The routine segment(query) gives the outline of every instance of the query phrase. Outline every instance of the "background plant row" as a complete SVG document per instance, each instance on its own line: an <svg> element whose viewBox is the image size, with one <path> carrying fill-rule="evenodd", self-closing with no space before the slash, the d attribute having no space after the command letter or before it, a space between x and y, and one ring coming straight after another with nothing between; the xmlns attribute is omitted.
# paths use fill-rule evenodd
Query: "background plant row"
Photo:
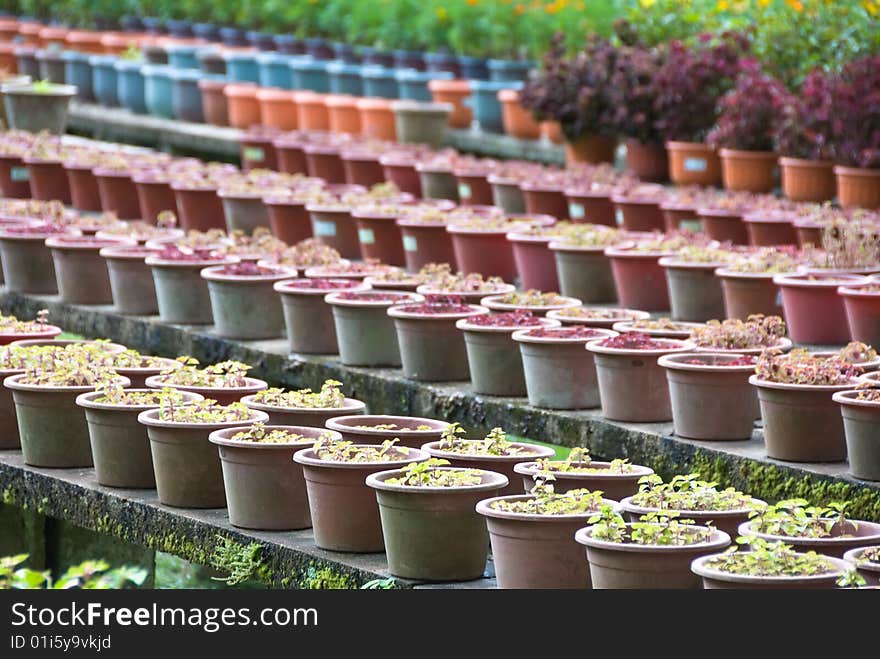
<svg viewBox="0 0 880 659"><path fill-rule="evenodd" d="M859 55L880 51L880 0L372 0L81 0L0 0L0 9L13 14L55 19L79 25L113 26L122 16L150 16L165 19L184 19L337 40L384 48L438 50L447 49L462 55L538 58L555 32L564 32L569 48L580 48L587 33L611 36L615 20L626 19L640 40L650 45L674 39L691 39L700 33L735 29L750 33L756 54L764 61L768 69L786 78L822 65L836 66Z"/></svg>

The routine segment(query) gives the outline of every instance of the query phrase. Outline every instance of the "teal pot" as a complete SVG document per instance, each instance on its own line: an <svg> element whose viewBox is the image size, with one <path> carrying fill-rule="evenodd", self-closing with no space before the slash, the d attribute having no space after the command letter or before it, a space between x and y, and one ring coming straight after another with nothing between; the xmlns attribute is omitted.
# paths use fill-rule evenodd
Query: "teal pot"
<svg viewBox="0 0 880 659"><path fill-rule="evenodd" d="M424 72L426 68L423 51L394 50L393 53L393 60L392 67L400 70L407 69L415 70L420 72Z"/></svg>
<svg viewBox="0 0 880 659"><path fill-rule="evenodd" d="M143 62L121 59L116 61L115 66L117 74L117 81L118 87L117 92L119 103L124 107L135 113L142 114L147 113L147 108L145 96L145 80L141 71Z"/></svg>
<svg viewBox="0 0 880 659"><path fill-rule="evenodd" d="M583 549L574 539L575 533L581 528L588 526L590 519L598 510L566 515L506 511L495 507L496 502L533 501L536 496L519 492L517 494L485 499L477 503L476 512L486 519L490 540L497 584L499 589L587 589L591 587L589 564L584 560ZM615 506L616 502L603 498L603 505Z"/></svg>
<svg viewBox="0 0 880 659"><path fill-rule="evenodd" d="M473 111L474 119L480 130L492 133L504 133L501 105L497 97L498 92L505 89L520 88L521 84L506 82L497 82L481 80L470 80L471 98L465 101L466 105L470 105Z"/></svg>
<svg viewBox="0 0 880 659"><path fill-rule="evenodd" d="M36 57L39 67L39 78L57 84L66 84L66 73L63 55L60 51L54 50L41 50L36 53Z"/></svg>
<svg viewBox="0 0 880 659"><path fill-rule="evenodd" d="M180 324L203 325L211 324L213 320L210 295L206 281L201 278L200 272L204 268L216 265L234 264L238 259L224 259L197 261L174 261L164 260L156 256L148 256L145 262L151 269L156 291L160 319L165 323Z"/></svg>
<svg viewBox="0 0 880 659"><path fill-rule="evenodd" d="M329 86L329 91L334 94L344 94L356 96L363 96L363 81L361 75L361 65L339 61L329 62L326 68L328 76Z"/></svg>
<svg viewBox="0 0 880 659"><path fill-rule="evenodd" d="M115 312L126 315L148 316L157 314L159 310L151 268L145 264L145 258L153 251L139 246L115 246L102 248L98 254L106 260Z"/></svg>
<svg viewBox="0 0 880 659"><path fill-rule="evenodd" d="M217 192L222 204L225 218L227 232L241 231L250 236L258 228L270 228L268 211L259 193L251 193L227 192L221 190Z"/></svg>
<svg viewBox="0 0 880 659"><path fill-rule="evenodd" d="M489 80L499 82L524 82L528 77L529 72L536 67L536 63L532 61L522 60L513 60L489 59L487 63L488 74Z"/></svg>
<svg viewBox="0 0 880 659"><path fill-rule="evenodd" d="M165 66L157 66L151 65L141 68L145 81L145 100L148 112L152 115L169 119L174 117L173 102L173 89L171 76L172 68Z"/></svg>
<svg viewBox="0 0 880 659"><path fill-rule="evenodd" d="M96 401L104 392L91 392L78 394L75 402L85 413L95 470L95 479L101 486L136 489L155 489L155 479L147 428L138 422L138 414L147 409L157 408L159 404L147 405L122 405ZM188 403L203 400L201 395L183 392L184 401ZM127 391L149 392L147 389L127 389Z"/></svg>
<svg viewBox="0 0 880 659"><path fill-rule="evenodd" d="M430 72L448 72L452 74L453 78L457 78L461 77L461 68L457 58L447 52L429 52L424 54L424 58L426 65L426 70Z"/></svg>
<svg viewBox="0 0 880 659"><path fill-rule="evenodd" d="M296 271L281 267L274 267L275 272L256 275L230 275L223 272L225 266L216 266L203 269L200 276L207 280L216 334L223 338L243 340L257 340L278 338L284 335L284 323L281 302L272 285L276 282L296 276Z"/></svg>
<svg viewBox="0 0 880 659"><path fill-rule="evenodd" d="M602 346L600 340L589 342L586 347L594 356L603 415L610 420L633 422L651 422L670 421L672 417L671 405L665 370L657 364L657 359L664 354L691 352L695 347L693 343L671 339L663 339L665 347L653 349L625 349Z"/></svg>
<svg viewBox="0 0 880 659"><path fill-rule="evenodd" d="M489 541L486 522L476 511L478 501L495 496L508 484L505 476L491 472L481 472L481 482L477 485L431 488L387 483L389 479L401 477L400 469L376 473L367 477L367 486L375 490L380 512L389 572L398 577L430 581L466 581L480 578L485 571Z"/></svg>
<svg viewBox="0 0 880 659"><path fill-rule="evenodd" d="M294 456L294 461L301 465L306 484L313 525L315 546L332 551L363 553L381 552L384 548L383 531L376 499L365 483L366 478L378 472L391 473L383 470L398 468L410 463L426 460L428 455L417 449L392 448L383 462L338 462L319 458L311 447L297 452Z"/></svg>
<svg viewBox="0 0 880 659"><path fill-rule="evenodd" d="M252 52L246 52L236 51L234 52L226 52L224 55L226 63L226 74L230 81L235 82L246 82L259 83L259 66L257 60L257 54Z"/></svg>
<svg viewBox="0 0 880 659"><path fill-rule="evenodd" d="M454 78L451 72L434 72L420 71L409 68L404 69L398 69L395 74L398 85L400 99L424 102L431 102L433 98L432 94L428 87L428 82L433 79L442 79L446 80Z"/></svg>
<svg viewBox="0 0 880 659"><path fill-rule="evenodd" d="M198 53L203 47L199 45L181 44L174 44L166 47L168 55L168 65L177 69L199 69Z"/></svg>
<svg viewBox="0 0 880 659"><path fill-rule="evenodd" d="M324 428L326 423L331 419L340 418L351 418L356 419L365 414L366 406L362 401L345 397L343 406L334 408L309 408L287 407L266 404L255 400L256 395L249 395L241 398L241 402L251 409L262 411L268 414L270 423L276 425L284 425L303 426L317 428Z"/></svg>
<svg viewBox="0 0 880 659"><path fill-rule="evenodd" d="M70 101L76 94L76 88L70 85L59 85L49 91L35 92L31 84L3 84L0 89L9 128L35 133L46 131L55 134L63 134L66 128L68 111Z"/></svg>
<svg viewBox="0 0 880 659"><path fill-rule="evenodd" d="M55 233L32 232L30 227L0 226L0 254L6 290L10 292L33 294L56 294L58 290L53 258L51 250L45 245L45 240ZM77 230L70 233L76 236Z"/></svg>
<svg viewBox="0 0 880 659"><path fill-rule="evenodd" d="M40 80L40 74L39 66L36 55L37 49L30 46L19 46L14 49L14 54L17 61L17 74L29 76L33 80Z"/></svg>
<svg viewBox="0 0 880 659"><path fill-rule="evenodd" d="M367 97L372 97L392 99L399 99L399 91L395 69L372 65L374 66L364 66L361 71L363 82L363 94Z"/></svg>
<svg viewBox="0 0 880 659"><path fill-rule="evenodd" d="M393 321L387 314L387 309L395 304L410 302L420 302L424 300L423 296L411 293L385 291L377 292L368 291L356 294L330 293L325 297L325 301L332 309L341 363L348 366L381 367L397 367L401 365L400 353Z"/></svg>
<svg viewBox="0 0 880 659"><path fill-rule="evenodd" d="M858 399L859 391L845 391L833 393L833 400L839 404L842 414L850 472L855 478L872 481L880 481L880 406L877 402Z"/></svg>
<svg viewBox="0 0 880 659"><path fill-rule="evenodd" d="M722 551L729 545L731 540L728 534L715 530L709 541L688 545L645 545L628 542L613 542L594 538L591 531L596 527L586 527L576 533L575 540L586 547L586 552L589 563L593 589L701 589L701 578L690 571L693 560ZM628 531L633 527L628 523Z"/></svg>
<svg viewBox="0 0 880 659"><path fill-rule="evenodd" d="M77 395L95 390L94 386L66 387L39 386L20 382L25 374L8 376L2 383L12 393L19 430L22 452L25 464L38 467L63 468L92 467L93 461L86 419L82 409L76 405ZM128 379L120 377L117 381L125 387L129 384Z"/></svg>
<svg viewBox="0 0 880 659"><path fill-rule="evenodd" d="M671 317L675 320L695 322L704 322L709 320L725 318L724 298L720 279L715 274L716 269L724 266L724 263L697 263L681 261L673 256L660 258L659 265L665 269L671 309Z"/></svg>
<svg viewBox="0 0 880 659"><path fill-rule="evenodd" d="M133 245L135 241L97 239L85 236L61 236L52 236L46 240L46 246L51 248L61 301L66 303L88 305L112 304L113 300L109 276L106 263L99 253L103 247Z"/></svg>
<svg viewBox="0 0 880 659"><path fill-rule="evenodd" d="M377 48L364 46L360 50L363 65L369 65L380 66L390 68L394 67L394 53Z"/></svg>
<svg viewBox="0 0 880 659"><path fill-rule="evenodd" d="M235 440L234 436L241 428L228 428L214 431L209 436L209 441L217 446L221 463L230 524L240 528L277 531L305 529L312 526L308 499L302 466L292 460L295 452L313 446L316 440L327 437L338 440L340 436L324 429L278 425L267 425L265 431L282 430L301 436L300 440L287 443L271 443Z"/></svg>
<svg viewBox="0 0 880 659"><path fill-rule="evenodd" d="M463 334L456 326L456 322L462 319L489 312L486 308L475 305L468 305L461 311L446 313L420 313L407 310L407 305L389 308L388 314L393 318L401 353L403 372L407 378L425 382L466 381L470 379L467 350Z"/></svg>
<svg viewBox="0 0 880 659"><path fill-rule="evenodd" d="M290 56L279 53L270 52L262 53L257 56L257 62L259 69L259 85L266 87L272 87L289 90L293 88L293 75L290 65Z"/></svg>
<svg viewBox="0 0 880 659"><path fill-rule="evenodd" d="M226 508L226 500L221 463L217 448L208 440L212 432L228 428L244 428L256 422L266 423L268 417L264 413L253 411L250 419L219 423L188 423L163 421L158 418L158 409L142 411L137 420L147 427L154 467L159 502L164 505L183 508Z"/></svg>
<svg viewBox="0 0 880 659"><path fill-rule="evenodd" d="M427 144L439 149L445 141L448 119L453 109L450 103L426 103L410 101L396 101L392 105L395 117L395 125L398 142L407 143Z"/></svg>
<svg viewBox="0 0 880 659"><path fill-rule="evenodd" d="M320 93L327 93L330 89L329 77L327 68L329 63L324 60L318 60L307 57L290 58L289 64L292 74L292 81L293 89L302 90L308 90Z"/></svg>
<svg viewBox="0 0 880 659"><path fill-rule="evenodd" d="M249 44L261 51L268 51L275 50L274 35L266 32L251 30L246 33L246 37Z"/></svg>
<svg viewBox="0 0 880 659"><path fill-rule="evenodd" d="M280 293L283 306L283 310L290 351L295 353L312 354L338 354L338 346L334 320L330 307L324 300L325 295L335 289L311 287L307 280L277 282L274 286L276 292ZM331 280L347 290L367 290L369 286L358 281L350 280Z"/></svg>
<svg viewBox="0 0 880 659"><path fill-rule="evenodd" d="M464 336L472 384L474 393L495 396L521 397L526 395L526 387L523 370L523 364L518 344L512 339L513 333L522 327L530 328L528 325L517 327L498 327L477 325L466 318L457 321L456 327L462 331ZM533 327L547 327L560 326L558 321L535 318Z"/></svg>
<svg viewBox="0 0 880 659"><path fill-rule="evenodd" d="M488 67L488 62L487 58L467 56L458 56L458 61L461 72L461 77L466 79L481 80L488 80L490 73Z"/></svg>
<svg viewBox="0 0 880 659"><path fill-rule="evenodd" d="M226 66L226 61L221 50L210 47L206 47L199 50L196 55L199 65L199 70L206 74L211 75L226 76L227 69Z"/></svg>
<svg viewBox="0 0 880 659"><path fill-rule="evenodd" d="M514 179L510 179L490 174L487 178L492 190L493 205L503 209L508 214L522 214L526 213L526 208L525 197L519 185L518 181Z"/></svg>
<svg viewBox="0 0 880 659"><path fill-rule="evenodd" d="M666 369L672 409L672 417L675 434L689 439L723 441L751 439L755 420L761 416L755 389L749 383L749 377L754 371L754 365L729 365L741 355L705 352L700 354L665 355L658 360L659 365ZM698 359L706 363L692 363Z"/></svg>
<svg viewBox="0 0 880 659"><path fill-rule="evenodd" d="M119 105L117 71L115 67L117 60L116 56L106 55L93 55L90 60L92 71L92 84L95 97L98 103L105 106L114 107Z"/></svg>
<svg viewBox="0 0 880 659"><path fill-rule="evenodd" d="M451 424L445 421L427 418L389 415L348 415L346 416L337 416L326 421L326 427L342 434L343 440L360 445L380 445L387 441L398 439L400 447L419 448L429 442L439 441Z"/></svg>
<svg viewBox="0 0 880 659"><path fill-rule="evenodd" d="M89 62L89 55L76 51L66 51L62 54L65 64L65 79L67 83L77 88L77 98L87 102L95 100L92 83L92 76L91 65Z"/></svg>
<svg viewBox="0 0 880 659"><path fill-rule="evenodd" d="M561 328L555 331L536 334L526 329L513 332L512 339L519 348L529 404L537 408L573 410L597 408L601 404L593 355L584 348L589 341L615 336L617 332L595 328Z"/></svg>
<svg viewBox="0 0 880 659"><path fill-rule="evenodd" d="M195 69L179 69L171 72L172 88L172 106L174 118L183 121L201 123L205 121L201 91L199 87L199 81L203 78L203 74Z"/></svg>
<svg viewBox="0 0 880 659"><path fill-rule="evenodd" d="M791 462L843 462L847 456L847 451L843 419L838 403L833 400L833 394L854 388L856 382L838 385L813 385L770 382L753 375L748 380L757 389L763 423L764 441L768 457Z"/></svg>
<svg viewBox="0 0 880 659"><path fill-rule="evenodd" d="M507 485L500 490L499 494L507 496L523 494L523 479L515 473L514 467L525 461L544 460L551 459L555 454L555 448L522 442L510 442L511 447L517 450L516 455L497 455L485 453L471 454L445 450L441 448L442 440L424 444L421 449L428 453L430 457L448 461L451 466L472 469L477 469L504 475L508 481Z"/></svg>
<svg viewBox="0 0 880 659"><path fill-rule="evenodd" d="M234 47L243 47L248 45L245 31L241 28L229 26L224 26L219 28L220 39L224 45Z"/></svg>

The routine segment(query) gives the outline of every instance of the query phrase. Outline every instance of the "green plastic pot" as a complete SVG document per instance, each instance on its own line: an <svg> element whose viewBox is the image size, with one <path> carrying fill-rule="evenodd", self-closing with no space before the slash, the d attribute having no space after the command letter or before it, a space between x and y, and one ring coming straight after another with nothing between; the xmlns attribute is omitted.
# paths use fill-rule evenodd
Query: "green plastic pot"
<svg viewBox="0 0 880 659"><path fill-rule="evenodd" d="M858 399L858 391L835 392L831 398L840 405L844 427L850 471L853 476L861 480L880 481L880 403Z"/></svg>
<svg viewBox="0 0 880 659"><path fill-rule="evenodd" d="M604 253L604 248L580 247L552 240L548 247L554 255L560 290L563 295L577 298L588 304L612 303L618 298L609 260Z"/></svg>
<svg viewBox="0 0 880 659"><path fill-rule="evenodd" d="M155 287L160 318L164 323L202 325L211 324L213 320L211 301L207 282L200 275L202 269L212 266L234 264L238 259L226 258L211 260L187 261L175 261L162 259L157 256L148 256L144 262L151 268Z"/></svg>
<svg viewBox="0 0 880 659"><path fill-rule="evenodd" d="M0 227L0 253L6 290L10 292L37 294L56 294L58 290L55 268L51 250L45 244L45 240L53 234L45 233L16 233L16 227ZM76 235L76 231L70 235Z"/></svg>
<svg viewBox="0 0 880 659"><path fill-rule="evenodd" d="M48 131L54 134L63 134L66 128L68 111L70 102L77 90L73 85L54 85L50 90L36 92L33 84L7 84L0 87L9 128L37 133L41 131Z"/></svg>
<svg viewBox="0 0 880 659"><path fill-rule="evenodd" d="M221 189L218 194L223 206L227 232L242 231L249 236L259 227L270 229L269 215L260 193L250 193L228 192Z"/></svg>
<svg viewBox="0 0 880 659"><path fill-rule="evenodd" d="M298 288L291 285L294 280L274 283L274 288L281 296L284 318L291 352L309 354L338 354L338 347L335 326L330 306L323 301L329 289L317 288ZM367 290L368 285L359 282L347 290Z"/></svg>
<svg viewBox="0 0 880 659"><path fill-rule="evenodd" d="M281 267L275 268L275 273L259 275L231 275L222 273L225 266L207 267L201 271L201 277L207 281L216 334L224 338L246 340L254 340L278 338L284 335L284 321L281 302L273 287L274 283L296 276L296 271Z"/></svg>

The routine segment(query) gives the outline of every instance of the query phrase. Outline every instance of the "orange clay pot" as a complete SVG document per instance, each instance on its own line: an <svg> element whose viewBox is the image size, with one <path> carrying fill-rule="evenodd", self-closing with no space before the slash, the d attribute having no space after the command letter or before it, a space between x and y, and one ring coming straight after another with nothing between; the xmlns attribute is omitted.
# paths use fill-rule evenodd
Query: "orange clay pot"
<svg viewBox="0 0 880 659"><path fill-rule="evenodd" d="M227 100L229 122L231 126L238 128L245 129L260 123L260 106L256 97L258 88L255 84L241 83L237 84L229 84L224 88L223 92Z"/></svg>
<svg viewBox="0 0 880 659"><path fill-rule="evenodd" d="M131 47L140 48L143 35L135 33L115 32L108 32L101 37L101 45L105 54L120 55Z"/></svg>
<svg viewBox="0 0 880 659"><path fill-rule="evenodd" d="M38 46L39 47L43 45L42 41L40 39L39 34L46 26L41 23L33 22L26 22L18 24L18 33L21 38L20 43L22 44Z"/></svg>
<svg viewBox="0 0 880 659"><path fill-rule="evenodd" d="M437 79L429 81L428 86L435 102L453 104L453 110L449 117L449 127L465 129L470 127L473 119L472 110L464 105L463 101L471 94L470 86L467 80L442 80Z"/></svg>
<svg viewBox="0 0 880 659"><path fill-rule="evenodd" d="M72 30L66 35L65 42L68 48L82 52L97 54L104 54L104 48L101 41L105 33L82 30Z"/></svg>
<svg viewBox="0 0 880 659"><path fill-rule="evenodd" d="M836 181L833 169L833 163L828 161L816 161L787 157L779 157L779 163L780 167L783 193L788 199L798 202L811 202L820 203L833 199L836 194Z"/></svg>
<svg viewBox="0 0 880 659"><path fill-rule="evenodd" d="M844 208L855 208L876 209L880 208L880 168L874 169L848 167L844 166L834 166L834 172L837 182L838 202Z"/></svg>
<svg viewBox="0 0 880 659"><path fill-rule="evenodd" d="M502 108L502 119L505 133L521 139L538 139L540 135L540 125L532 116L530 112L521 106L519 100L519 92L513 88L498 91L497 96Z"/></svg>
<svg viewBox="0 0 880 659"><path fill-rule="evenodd" d="M391 99L373 98L363 98L356 103L361 119L362 134L370 138L389 141L396 141L396 134L395 119Z"/></svg>
<svg viewBox="0 0 880 659"><path fill-rule="evenodd" d="M19 34L18 29L19 23L17 19L11 18L0 19L0 41L5 42L12 42Z"/></svg>
<svg viewBox="0 0 880 659"><path fill-rule="evenodd" d="M723 148L718 151L721 159L723 184L725 189L733 191L741 191L757 193L769 193L775 188L775 173L777 165L777 155L771 151L748 151Z"/></svg>
<svg viewBox="0 0 880 659"><path fill-rule="evenodd" d="M221 126L229 126L228 101L224 93L225 88L231 83L224 80L219 80L201 79L198 84L202 97L202 103L205 122L212 125Z"/></svg>
<svg viewBox="0 0 880 659"><path fill-rule="evenodd" d="M294 103L296 103L298 128L301 130L321 130L326 131L330 129L328 109L325 103L325 94L321 94L309 91L297 91L293 93Z"/></svg>
<svg viewBox="0 0 880 659"><path fill-rule="evenodd" d="M328 95L325 100L329 118L329 124L331 132L345 133L355 135L360 135L362 131L361 118L360 112L357 107L358 97L347 95Z"/></svg>
<svg viewBox="0 0 880 659"><path fill-rule="evenodd" d="M12 42L4 42L0 44L0 68L10 74L16 74L18 71L17 59L14 52L18 46Z"/></svg>
<svg viewBox="0 0 880 659"><path fill-rule="evenodd" d="M41 29L38 35L40 41L42 45L47 46L54 44L64 45L65 39L69 31L69 28L58 26L48 26Z"/></svg>
<svg viewBox="0 0 880 659"><path fill-rule="evenodd" d="M559 122L554 120L546 121L540 123L541 136L556 144L563 144L565 141Z"/></svg>
<svg viewBox="0 0 880 659"><path fill-rule="evenodd" d="M602 163L613 163L615 158L616 142L614 138L597 135L586 134L581 136L575 142L565 141L565 153L566 163L574 163L578 162L595 164Z"/></svg>
<svg viewBox="0 0 880 659"><path fill-rule="evenodd" d="M689 185L718 186L721 182L721 168L720 159L715 149L703 143L667 141L666 146L669 158L670 178L672 182L678 185Z"/></svg>
<svg viewBox="0 0 880 659"><path fill-rule="evenodd" d="M298 127L297 116L297 109L294 99L293 92L279 89L262 88L257 91L256 98L259 104L260 114L260 121L262 125L283 130L294 130Z"/></svg>

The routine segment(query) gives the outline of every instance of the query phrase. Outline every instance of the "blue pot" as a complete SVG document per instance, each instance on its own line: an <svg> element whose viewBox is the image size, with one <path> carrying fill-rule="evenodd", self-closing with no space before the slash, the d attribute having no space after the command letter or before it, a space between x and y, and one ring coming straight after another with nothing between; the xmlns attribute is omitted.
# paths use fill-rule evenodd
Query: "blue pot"
<svg viewBox="0 0 880 659"><path fill-rule="evenodd" d="M248 82L259 83L259 67L257 62L255 53L235 52L229 52L224 55L226 62L227 77L234 82Z"/></svg>
<svg viewBox="0 0 880 659"><path fill-rule="evenodd" d="M196 23L192 26L195 37L203 39L207 41L220 41L219 27L214 24L210 23Z"/></svg>
<svg viewBox="0 0 880 659"><path fill-rule="evenodd" d="M426 71L426 66L424 53L417 51L395 50L393 53L393 67L399 69L414 69L418 71Z"/></svg>
<svg viewBox="0 0 880 659"><path fill-rule="evenodd" d="M393 99L399 98L399 91L395 69L372 65L374 66L363 66L362 72L364 96L369 97L375 97Z"/></svg>
<svg viewBox="0 0 880 659"><path fill-rule="evenodd" d="M461 77L468 79L485 80L489 80L489 72L486 59L482 58L466 56L461 56L457 57L461 72Z"/></svg>
<svg viewBox="0 0 880 659"><path fill-rule="evenodd" d="M169 35L181 38L189 38L194 35L192 22L187 20L180 20L170 19L166 21L166 25Z"/></svg>
<svg viewBox="0 0 880 659"><path fill-rule="evenodd" d="M145 99L148 112L152 115L160 117L173 118L173 92L171 72L176 70L168 66L154 65L146 65L141 70L145 80Z"/></svg>
<svg viewBox="0 0 880 659"><path fill-rule="evenodd" d="M407 100L431 102L433 97L428 87L429 81L433 79L453 79L453 74L447 71L437 72L418 71L413 69L405 69L396 71L396 78L398 83L400 98Z"/></svg>
<svg viewBox="0 0 880 659"><path fill-rule="evenodd" d="M394 55L392 52L381 50L371 47L362 47L361 52L362 62L367 65L376 65L390 68L394 66Z"/></svg>
<svg viewBox="0 0 880 659"><path fill-rule="evenodd" d="M361 75L361 65L357 64L352 64L337 60L332 62L327 65L330 92L337 94L348 94L358 96L363 96L363 83Z"/></svg>
<svg viewBox="0 0 880 659"><path fill-rule="evenodd" d="M426 65L426 70L438 72L443 71L451 72L455 78L461 77L461 68L458 58L448 53L425 53L424 58Z"/></svg>
<svg viewBox="0 0 880 659"><path fill-rule="evenodd" d="M76 51L64 51L63 56L65 63L65 78L68 84L76 85L77 89L77 98L86 101L95 101L92 83L92 69L89 61L90 55Z"/></svg>
<svg viewBox="0 0 880 659"><path fill-rule="evenodd" d="M199 69L199 62L197 56L198 52L203 46L183 45L167 45L168 59L168 64L174 68L187 69Z"/></svg>
<svg viewBox="0 0 880 659"><path fill-rule="evenodd" d="M175 69L170 73L172 88L172 109L174 118L183 121L204 123L204 115L202 103L202 95L198 85L199 81L204 77L200 71L189 69Z"/></svg>
<svg viewBox="0 0 880 659"><path fill-rule="evenodd" d="M285 54L306 54L306 50L305 43L299 38L294 35L286 34L281 34L279 35L274 35L273 40L278 51Z"/></svg>
<svg viewBox="0 0 880 659"><path fill-rule="evenodd" d="M219 29L219 35L222 42L228 46L248 46L245 30L235 27L226 26Z"/></svg>
<svg viewBox="0 0 880 659"><path fill-rule="evenodd" d="M142 20L140 17L132 15L125 15L120 18L119 24L121 29L127 32L136 32L144 30L144 25Z"/></svg>
<svg viewBox="0 0 880 659"><path fill-rule="evenodd" d="M262 51L268 51L275 50L275 45L273 35L269 33L260 31L247 31L246 36L247 40L250 45L257 48Z"/></svg>
<svg viewBox="0 0 880 659"><path fill-rule="evenodd" d="M259 69L259 85L267 87L275 87L285 89L293 89L293 73L290 67L291 56L273 52L268 52L257 55L257 61Z"/></svg>
<svg viewBox="0 0 880 659"><path fill-rule="evenodd" d="M361 58L352 45L345 43L341 43L337 42L332 44L335 59L351 64L357 64L361 62Z"/></svg>
<svg viewBox="0 0 880 659"><path fill-rule="evenodd" d="M535 62L526 60L509 60L491 59L487 61L489 76L489 80L496 81L525 81L529 73L535 66Z"/></svg>
<svg viewBox="0 0 880 659"><path fill-rule="evenodd" d="M502 82L478 80L470 80L471 98L464 102L473 109L474 118L481 130L494 133L503 133L502 109L496 94L502 89L518 89L522 87L522 82Z"/></svg>
<svg viewBox="0 0 880 659"><path fill-rule="evenodd" d="M119 106L118 93L118 79L115 64L118 57L106 55L94 55L90 57L90 62L92 69L92 80L93 92L98 103L107 106Z"/></svg>
<svg viewBox="0 0 880 659"><path fill-rule="evenodd" d="M146 31L151 34L164 34L168 32L163 19L154 17L143 17L142 22L143 26Z"/></svg>
<svg viewBox="0 0 880 659"><path fill-rule="evenodd" d="M332 45L325 39L321 38L305 38L306 51L313 59L328 60L333 59L335 55Z"/></svg>
<svg viewBox="0 0 880 659"><path fill-rule="evenodd" d="M30 76L32 80L40 80L39 64L36 57L37 49L30 46L19 46L14 49L14 53L17 63L17 71L19 75L25 75Z"/></svg>
<svg viewBox="0 0 880 659"><path fill-rule="evenodd" d="M115 65L117 76L117 93L120 104L135 113L143 114L147 112L145 96L145 81L141 70L144 65L142 61L126 60L118 60Z"/></svg>
<svg viewBox="0 0 880 659"><path fill-rule="evenodd" d="M327 67L330 62L326 60L317 60L308 56L292 57L289 65L291 69L293 77L293 89L309 90L321 93L326 93L330 91Z"/></svg>

